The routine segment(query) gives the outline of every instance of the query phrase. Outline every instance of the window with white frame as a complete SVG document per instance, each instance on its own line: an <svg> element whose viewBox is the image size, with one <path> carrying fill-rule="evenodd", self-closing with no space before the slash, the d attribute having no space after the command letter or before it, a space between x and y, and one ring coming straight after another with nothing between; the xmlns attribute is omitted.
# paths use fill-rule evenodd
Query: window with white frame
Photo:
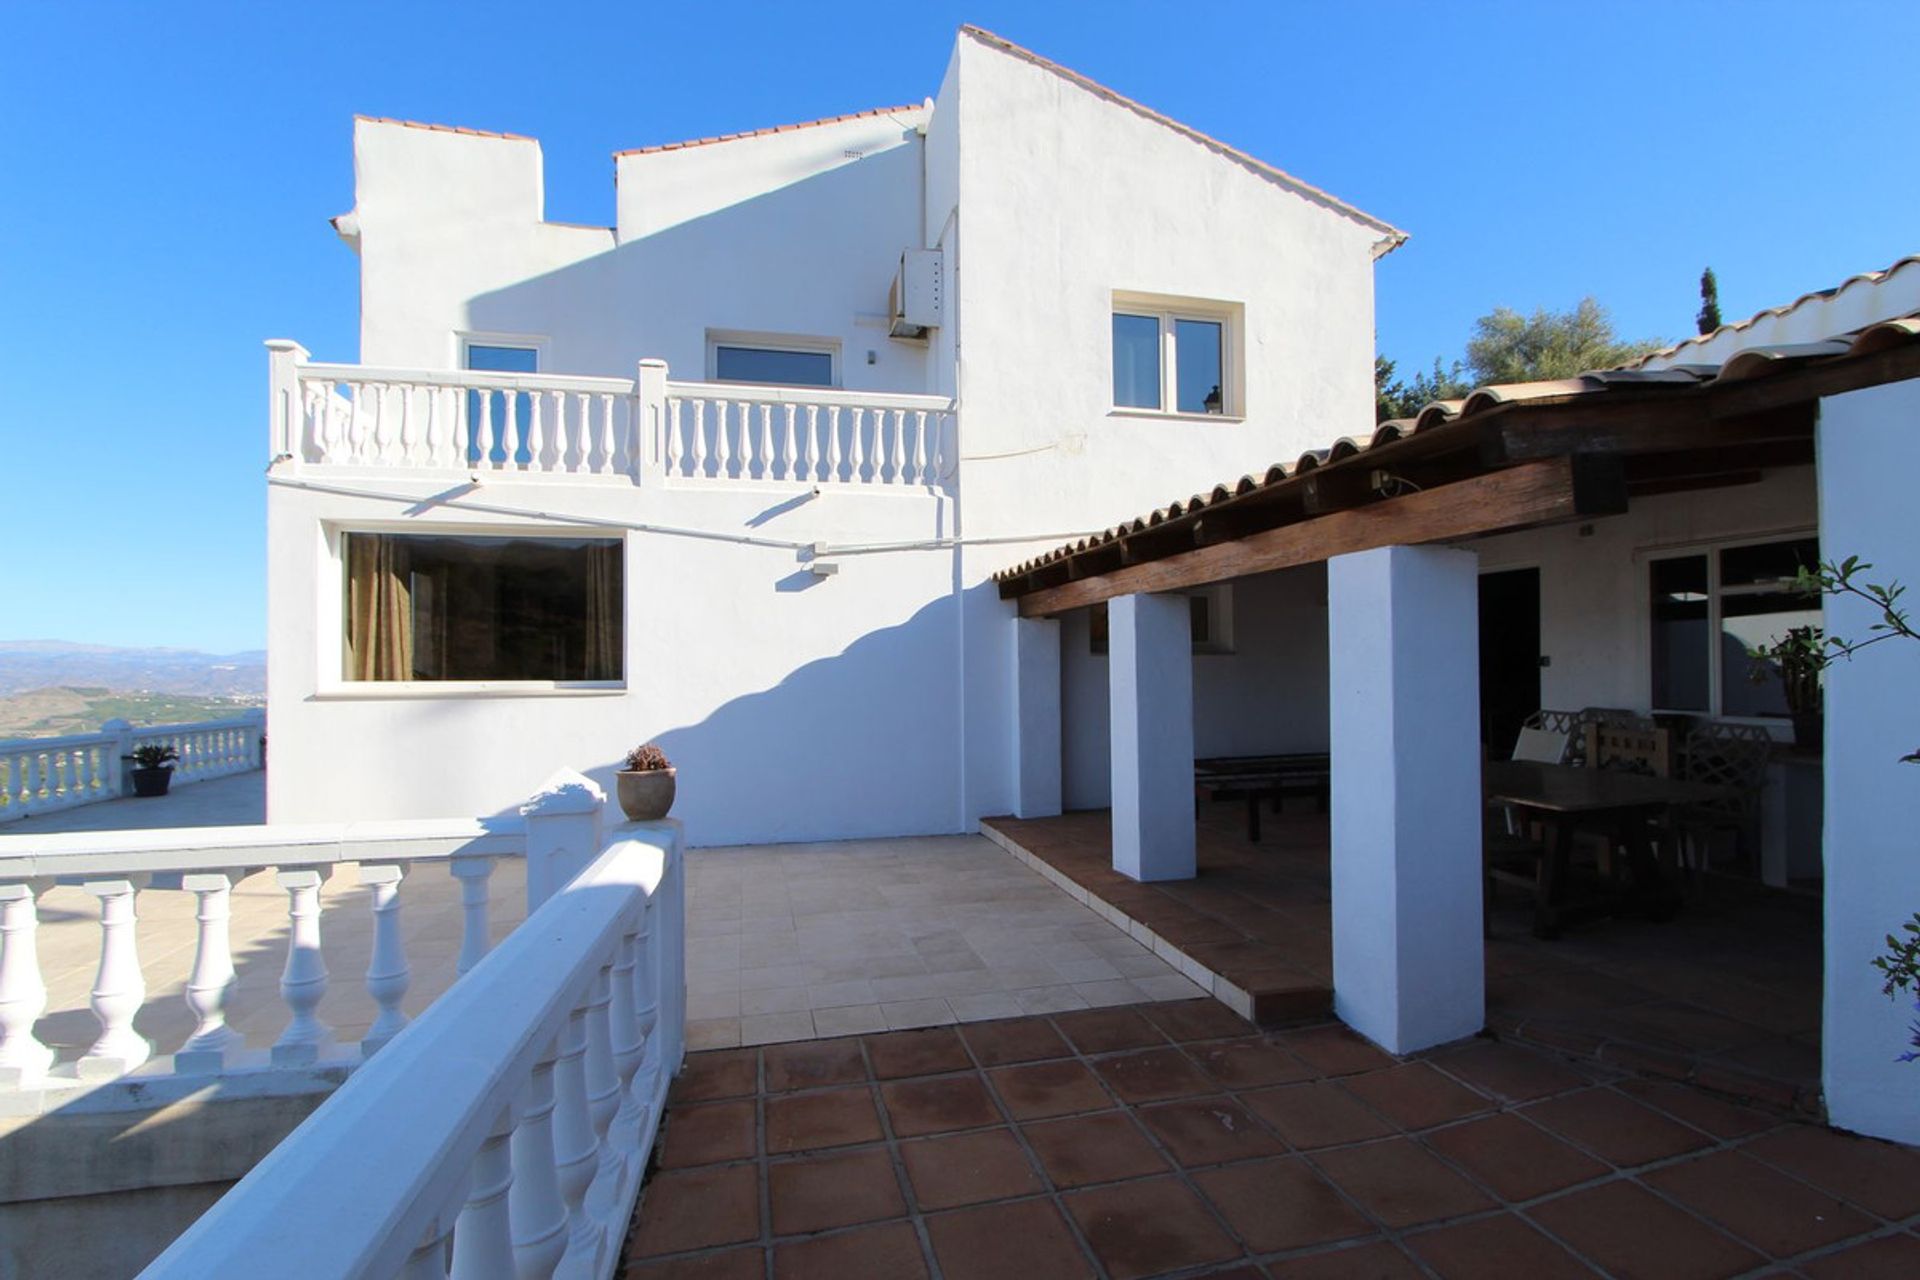
<svg viewBox="0 0 1920 1280"><path fill-rule="evenodd" d="M835 387L839 385L839 344L828 339L788 336L709 333L709 376L714 381L810 387Z"/></svg>
<svg viewBox="0 0 1920 1280"><path fill-rule="evenodd" d="M524 464L531 459L526 447L532 409L530 398L525 392L501 390L486 392L475 390L467 393L467 414L470 437L467 460L471 465L483 461L478 433L480 423L486 422L489 436L486 460L499 465L510 460ZM462 339L462 364L471 371L529 374L540 371L540 346L534 341L467 337Z"/></svg>
<svg viewBox="0 0 1920 1280"><path fill-rule="evenodd" d="M624 667L623 542L618 538L434 535L357 531L341 533L343 616L343 678L349 682L440 682L459 681L600 683L620 681Z"/></svg>
<svg viewBox="0 0 1920 1280"><path fill-rule="evenodd" d="M1237 309L1228 306L1121 294L1115 296L1112 317L1112 366L1113 402L1115 409L1198 415L1238 416L1242 413L1236 384Z"/></svg>
<svg viewBox="0 0 1920 1280"><path fill-rule="evenodd" d="M1799 569L1818 567L1818 539L1805 536L1711 547L1652 558L1648 565L1652 707L1656 710L1733 717L1786 717L1789 709L1777 665L1749 655L1780 640L1793 628L1821 625L1820 598L1792 588Z"/></svg>

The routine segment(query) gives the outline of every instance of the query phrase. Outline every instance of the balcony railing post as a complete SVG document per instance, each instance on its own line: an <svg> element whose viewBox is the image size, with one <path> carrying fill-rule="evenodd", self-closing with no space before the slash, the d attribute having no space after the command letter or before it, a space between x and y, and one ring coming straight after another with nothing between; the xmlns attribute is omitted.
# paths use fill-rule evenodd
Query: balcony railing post
<svg viewBox="0 0 1920 1280"><path fill-rule="evenodd" d="M0 885L0 1087L30 1088L40 1081L53 1060L53 1051L34 1037L33 1027L47 1005L47 992L38 963L36 894L49 882L36 881Z"/></svg>
<svg viewBox="0 0 1920 1280"><path fill-rule="evenodd" d="M527 910L529 914L567 884L597 856L601 848L601 813L606 795L600 786L579 772L565 768L551 776L538 794L519 807L526 827L526 878Z"/></svg>
<svg viewBox="0 0 1920 1280"><path fill-rule="evenodd" d="M270 395L270 455L272 459L287 458L289 469L297 469L301 459L300 427L304 413L298 382L298 366L309 359L309 352L297 342L284 339L273 339L266 342L269 353Z"/></svg>
<svg viewBox="0 0 1920 1280"><path fill-rule="evenodd" d="M631 459L631 477L635 485L645 484L649 475L657 473L664 464L664 434L667 429L667 385L669 370L665 359L647 358L639 361L632 418L633 441Z"/></svg>
<svg viewBox="0 0 1920 1280"><path fill-rule="evenodd" d="M134 747L134 728L126 719L114 718L103 723L100 732L107 740L103 747L105 772L102 781L101 792L104 798L120 798L131 794L131 772L125 759Z"/></svg>
<svg viewBox="0 0 1920 1280"><path fill-rule="evenodd" d="M134 1018L145 1001L146 986L137 950L135 931L137 891L145 886L149 877L142 875L115 879L87 880L83 887L100 901L101 932L99 961L90 1004L102 1031L76 1065L80 1079L102 1079L120 1076L148 1061L152 1045L134 1029Z"/></svg>
<svg viewBox="0 0 1920 1280"><path fill-rule="evenodd" d="M228 1053L243 1047L241 1037L226 1023L226 1007L236 976L231 959L230 938L231 889L243 874L238 870L188 874L181 877L181 887L196 895L197 943L195 961L186 987L185 1002L197 1020L194 1032L174 1057L177 1072L217 1074L223 1069Z"/></svg>

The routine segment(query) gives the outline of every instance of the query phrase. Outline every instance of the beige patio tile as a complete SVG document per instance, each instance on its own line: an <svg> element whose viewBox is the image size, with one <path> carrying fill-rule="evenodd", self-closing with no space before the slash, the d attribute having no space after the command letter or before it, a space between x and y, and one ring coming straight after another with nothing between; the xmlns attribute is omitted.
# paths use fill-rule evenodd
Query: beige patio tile
<svg viewBox="0 0 1920 1280"><path fill-rule="evenodd" d="M886 1020L878 1004L840 1006L812 1011L816 1036L827 1037L867 1034L889 1030Z"/></svg>
<svg viewBox="0 0 1920 1280"><path fill-rule="evenodd" d="M798 1011L742 1017L739 1021L740 1044L753 1045L810 1039L817 1033L810 1012Z"/></svg>
<svg viewBox="0 0 1920 1280"><path fill-rule="evenodd" d="M946 999L926 999L881 1004L879 1008L890 1031L951 1024L958 1019Z"/></svg>

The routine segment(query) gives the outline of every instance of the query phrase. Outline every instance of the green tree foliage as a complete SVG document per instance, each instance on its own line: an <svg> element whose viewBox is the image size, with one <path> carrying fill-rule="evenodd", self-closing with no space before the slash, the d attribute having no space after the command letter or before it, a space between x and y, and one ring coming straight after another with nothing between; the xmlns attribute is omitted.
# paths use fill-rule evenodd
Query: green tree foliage
<svg viewBox="0 0 1920 1280"><path fill-rule="evenodd" d="M1530 318L1503 306L1478 319L1466 352L1466 366L1475 385L1483 385L1569 378L1584 372L1614 367L1661 348L1662 340L1623 341L1617 336L1607 310L1589 295L1571 311L1559 312L1539 309Z"/></svg>
<svg viewBox="0 0 1920 1280"><path fill-rule="evenodd" d="M1449 368L1436 356L1431 372L1416 374L1410 383L1395 378L1396 362L1376 356L1376 421L1414 417L1428 404L1438 401L1463 397L1472 388L1465 380L1465 366L1457 360Z"/></svg>
<svg viewBox="0 0 1920 1280"><path fill-rule="evenodd" d="M1696 317L1697 332L1701 335L1709 334L1723 326L1717 291L1717 281L1714 271L1709 267L1704 270L1700 281L1701 307Z"/></svg>

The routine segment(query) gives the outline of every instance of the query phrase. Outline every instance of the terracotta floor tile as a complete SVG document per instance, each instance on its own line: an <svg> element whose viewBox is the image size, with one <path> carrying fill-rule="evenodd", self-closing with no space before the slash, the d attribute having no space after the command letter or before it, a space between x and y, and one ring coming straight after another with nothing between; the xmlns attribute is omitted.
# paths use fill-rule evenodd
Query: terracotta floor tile
<svg viewBox="0 0 1920 1280"><path fill-rule="evenodd" d="M875 1141L883 1136L868 1088L852 1087L819 1092L768 1097L765 1104L766 1145L770 1155Z"/></svg>
<svg viewBox="0 0 1920 1280"><path fill-rule="evenodd" d="M1276 1280L1422 1280L1424 1273L1402 1252L1390 1243L1379 1241L1275 1262L1268 1265L1268 1273Z"/></svg>
<svg viewBox="0 0 1920 1280"><path fill-rule="evenodd" d="M1482 1043L1458 1052L1433 1058L1433 1065L1491 1095L1512 1102L1526 1102L1569 1091L1587 1084L1587 1077L1538 1052L1508 1044Z"/></svg>
<svg viewBox="0 0 1920 1280"><path fill-rule="evenodd" d="M750 1247L714 1254L704 1254L689 1258L675 1258L646 1262L630 1259L621 1273L623 1280L765 1280L765 1250L759 1247Z"/></svg>
<svg viewBox="0 0 1920 1280"><path fill-rule="evenodd" d="M1507 1214L1447 1226L1403 1238L1404 1244L1447 1280L1575 1280L1600 1274L1521 1219Z"/></svg>
<svg viewBox="0 0 1920 1280"><path fill-rule="evenodd" d="M1340 1085L1405 1130L1420 1130L1491 1110L1493 1103L1423 1062L1410 1062L1378 1071L1342 1077Z"/></svg>
<svg viewBox="0 0 1920 1280"><path fill-rule="evenodd" d="M1055 1206L1047 1200L1036 1199L1004 1204L992 1204L932 1216L925 1222L934 1254L945 1280L1000 1280L1017 1275L1022 1280L1078 1280L1095 1274Z"/></svg>
<svg viewBox="0 0 1920 1280"><path fill-rule="evenodd" d="M1734 1139L1781 1126L1780 1117L1731 1102L1678 1082L1643 1079L1621 1081L1616 1088L1719 1139Z"/></svg>
<svg viewBox="0 0 1920 1280"><path fill-rule="evenodd" d="M864 1082L867 1070L857 1040L846 1039L779 1044L766 1047L763 1051L767 1091L776 1092Z"/></svg>
<svg viewBox="0 0 1920 1280"><path fill-rule="evenodd" d="M966 1069L973 1065L964 1045L951 1027L936 1027L922 1030L899 1031L865 1038L864 1042L875 1078L882 1080L895 1079Z"/></svg>
<svg viewBox="0 0 1920 1280"><path fill-rule="evenodd" d="M1533 1199L1609 1173L1611 1168L1511 1113L1501 1113L1424 1135L1426 1144L1467 1171L1507 1201Z"/></svg>
<svg viewBox="0 0 1920 1280"><path fill-rule="evenodd" d="M1254 1035L1256 1028L1211 997L1193 1000L1168 1002L1146 1006L1144 1011L1147 1018L1173 1039L1182 1042Z"/></svg>
<svg viewBox="0 0 1920 1280"><path fill-rule="evenodd" d="M1878 1224L1833 1196L1810 1187L1737 1152L1721 1151L1640 1174L1642 1181L1691 1208L1774 1257L1787 1257L1867 1232Z"/></svg>
<svg viewBox="0 0 1920 1280"><path fill-rule="evenodd" d="M918 1205L924 1210L937 1210L1026 1195L1044 1190L1044 1185L1010 1130L1001 1128L901 1143L899 1149Z"/></svg>
<svg viewBox="0 0 1920 1280"><path fill-rule="evenodd" d="M1798 1125L1757 1138L1741 1150L1870 1211L1891 1219L1901 1219L1920 1212L1920 1151L1807 1125Z"/></svg>
<svg viewBox="0 0 1920 1280"><path fill-rule="evenodd" d="M1276 1042L1297 1056L1321 1075L1334 1076L1393 1066L1393 1058L1348 1028L1336 1024L1283 1034Z"/></svg>
<svg viewBox="0 0 1920 1280"><path fill-rule="evenodd" d="M1024 1125L1022 1131L1055 1186L1066 1189L1163 1172L1169 1165L1125 1112L1110 1112Z"/></svg>
<svg viewBox="0 0 1920 1280"><path fill-rule="evenodd" d="M1284 1050L1259 1040L1235 1040L1189 1045L1188 1052L1203 1070L1223 1087L1238 1090L1290 1083L1311 1078L1315 1073L1306 1064Z"/></svg>
<svg viewBox="0 0 1920 1280"><path fill-rule="evenodd" d="M1159 1100L1211 1092L1214 1087L1183 1053L1172 1048L1137 1051L1094 1060L1094 1068L1120 1098L1131 1103Z"/></svg>
<svg viewBox="0 0 1920 1280"><path fill-rule="evenodd" d="M1068 1056L1073 1051L1048 1020L1040 1018L963 1025L959 1032L982 1065L991 1066Z"/></svg>
<svg viewBox="0 0 1920 1280"><path fill-rule="evenodd" d="M1405 1227L1490 1208L1494 1202L1410 1139L1395 1139L1315 1153L1313 1159L1321 1171L1388 1227Z"/></svg>
<svg viewBox="0 0 1920 1280"><path fill-rule="evenodd" d="M1528 1210L1527 1216L1622 1280L1716 1280L1752 1269L1763 1261L1760 1255L1632 1182L1618 1180L1549 1200Z"/></svg>
<svg viewBox="0 0 1920 1280"><path fill-rule="evenodd" d="M1058 1028L1081 1054L1091 1055L1129 1049L1164 1045L1168 1038L1136 1009L1117 1008L1088 1010L1057 1015L1054 1021Z"/></svg>
<svg viewBox="0 0 1920 1280"><path fill-rule="evenodd" d="M892 1223L811 1239L776 1245L773 1252L773 1280L852 1280L856 1277L892 1280L925 1280L928 1273L917 1235L908 1223Z"/></svg>
<svg viewBox="0 0 1920 1280"><path fill-rule="evenodd" d="M670 1103L702 1101L751 1095L758 1089L758 1049L734 1049L690 1054L670 1090Z"/></svg>
<svg viewBox="0 0 1920 1280"><path fill-rule="evenodd" d="M1605 1159L1625 1168L1675 1156L1707 1146L1711 1141L1692 1129L1610 1089L1596 1088L1543 1101L1524 1108L1523 1114Z"/></svg>
<svg viewBox="0 0 1920 1280"><path fill-rule="evenodd" d="M1064 1197L1067 1208L1104 1267L1115 1280L1129 1280L1241 1257L1241 1249L1222 1231L1201 1202L1184 1186L1173 1178L1155 1178L1078 1191Z"/></svg>
<svg viewBox="0 0 1920 1280"><path fill-rule="evenodd" d="M666 1115L660 1158L661 1168L678 1168L750 1158L756 1154L756 1105L753 1099L673 1106Z"/></svg>
<svg viewBox="0 0 1920 1280"><path fill-rule="evenodd" d="M883 1147L773 1163L767 1174L773 1234L778 1235L803 1234L904 1216L906 1209L890 1156Z"/></svg>
<svg viewBox="0 0 1920 1280"><path fill-rule="evenodd" d="M1798 1264L1799 1270L1814 1280L1909 1280L1920 1275L1920 1240L1911 1235L1901 1234L1872 1240L1843 1249L1815 1260Z"/></svg>
<svg viewBox="0 0 1920 1280"><path fill-rule="evenodd" d="M1029 1120L1106 1109L1114 1105L1113 1099L1094 1074L1078 1061L1061 1060L1009 1066L988 1071L987 1076L1010 1114L1017 1120Z"/></svg>
<svg viewBox="0 0 1920 1280"><path fill-rule="evenodd" d="M962 1075L888 1082L880 1088L893 1132L899 1138L1000 1124L1002 1119L977 1072Z"/></svg>
<svg viewBox="0 0 1920 1280"><path fill-rule="evenodd" d="M1288 1149L1236 1101L1223 1095L1209 1098L1187 1099L1141 1108L1136 1115L1180 1164L1189 1168L1282 1153Z"/></svg>
<svg viewBox="0 0 1920 1280"><path fill-rule="evenodd" d="M631 1257L647 1257L754 1240L760 1233L758 1170L749 1164L660 1172L645 1187L641 1224L630 1248Z"/></svg>
<svg viewBox="0 0 1920 1280"><path fill-rule="evenodd" d="M1272 1126L1287 1141L1300 1149L1312 1149L1385 1136L1393 1132L1393 1127L1334 1084L1320 1081L1243 1093L1239 1098Z"/></svg>
<svg viewBox="0 0 1920 1280"><path fill-rule="evenodd" d="M1285 1157L1196 1172L1192 1180L1255 1254L1291 1250L1371 1234L1374 1226L1339 1194L1331 1184L1299 1157Z"/></svg>

